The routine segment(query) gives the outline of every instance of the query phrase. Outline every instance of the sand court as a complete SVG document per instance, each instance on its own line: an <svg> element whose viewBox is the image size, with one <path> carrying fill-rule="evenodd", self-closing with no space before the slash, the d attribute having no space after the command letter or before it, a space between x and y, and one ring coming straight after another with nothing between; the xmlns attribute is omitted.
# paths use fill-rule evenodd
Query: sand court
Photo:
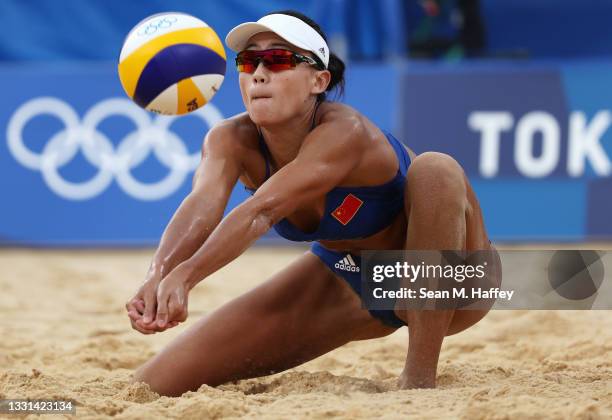
<svg viewBox="0 0 612 420"><path fill-rule="evenodd" d="M408 333L405 328L385 338L351 343L297 368L273 376L230 383L214 388L206 386L177 398L160 397L143 384L129 384L130 373L200 317L262 281L300 255L306 249L256 247L195 287L190 294L188 321L163 333L145 336L132 329L123 306L141 282L154 250L53 250L1 249L0 262L4 269L0 277L0 398L70 399L76 402L77 418L218 418L257 417L276 418L299 417L394 418L410 416L417 418L572 418L595 419L612 417L612 313L608 311L493 311L473 328L445 340L440 359L437 389L399 391L395 382L404 365Z"/></svg>

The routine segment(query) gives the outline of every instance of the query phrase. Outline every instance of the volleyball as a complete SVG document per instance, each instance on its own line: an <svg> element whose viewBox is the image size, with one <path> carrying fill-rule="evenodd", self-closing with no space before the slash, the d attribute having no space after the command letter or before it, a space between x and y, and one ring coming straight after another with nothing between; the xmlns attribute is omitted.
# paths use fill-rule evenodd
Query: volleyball
<svg viewBox="0 0 612 420"><path fill-rule="evenodd" d="M215 31L203 21L191 15L175 12L167 12L153 15L141 21L127 35L121 50L118 67L119 77L123 88L128 96L141 107L153 112L166 115L180 115L194 111L209 102L222 84L226 69L226 54L222 43Z"/></svg>

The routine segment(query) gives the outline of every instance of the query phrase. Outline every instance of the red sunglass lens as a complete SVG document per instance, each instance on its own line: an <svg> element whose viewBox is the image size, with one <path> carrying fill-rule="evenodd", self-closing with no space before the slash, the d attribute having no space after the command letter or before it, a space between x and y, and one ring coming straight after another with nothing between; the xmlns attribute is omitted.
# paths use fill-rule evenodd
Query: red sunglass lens
<svg viewBox="0 0 612 420"><path fill-rule="evenodd" d="M255 71L256 67L254 62L246 62L242 61L244 62L238 62L237 64L237 68L239 72L253 73Z"/></svg>
<svg viewBox="0 0 612 420"><path fill-rule="evenodd" d="M293 52L286 50L275 50L253 51L250 50L239 53L236 62L238 71L242 72L253 73L261 60L264 64L264 66L272 71L280 71L289 69L296 66L293 57Z"/></svg>

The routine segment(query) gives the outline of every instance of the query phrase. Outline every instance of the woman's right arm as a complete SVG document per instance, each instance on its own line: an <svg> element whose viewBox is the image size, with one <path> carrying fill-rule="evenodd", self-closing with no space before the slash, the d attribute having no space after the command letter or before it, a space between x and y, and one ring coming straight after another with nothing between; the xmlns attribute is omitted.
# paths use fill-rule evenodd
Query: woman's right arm
<svg viewBox="0 0 612 420"><path fill-rule="evenodd" d="M227 122L214 128L207 135L202 148L202 159L194 175L192 191L182 202L167 226L163 234L150 266L148 276L165 277L174 267L192 256L197 249L202 245L209 235L220 222L231 193L240 175L241 169L240 154L237 150L237 143L233 137L233 123Z"/></svg>
<svg viewBox="0 0 612 420"><path fill-rule="evenodd" d="M156 312L156 292L158 283L176 266L193 255L198 250L221 220L231 193L240 175L242 166L240 158L245 153L240 153L236 123L232 121L227 121L212 128L204 140L202 148L202 159L194 175L192 190L182 202L165 229L141 287L136 294L126 305L133 326L140 331L134 324L134 318L138 319L144 303L144 323L152 321Z"/></svg>

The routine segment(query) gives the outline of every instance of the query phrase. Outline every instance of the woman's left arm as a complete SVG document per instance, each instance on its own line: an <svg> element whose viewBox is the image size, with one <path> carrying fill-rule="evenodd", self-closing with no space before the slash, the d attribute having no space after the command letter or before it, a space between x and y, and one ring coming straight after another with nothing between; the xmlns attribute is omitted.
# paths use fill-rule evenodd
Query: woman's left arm
<svg viewBox="0 0 612 420"><path fill-rule="evenodd" d="M361 158L365 142L361 141L365 130L360 120L356 117L347 117L330 123L322 122L305 139L297 157L278 171L259 188L253 196L232 210L216 227L201 247L188 259L176 266L162 281L159 286L156 319L160 319L164 325L186 312L188 292L199 282L238 257L255 241L270 229L273 225L299 208L326 193L340 183L357 165Z"/></svg>
<svg viewBox="0 0 612 420"><path fill-rule="evenodd" d="M238 257L255 241L264 234L276 223L296 210L337 186L358 165L361 155L359 136L363 136L363 126L357 117L347 117L343 119L320 124L306 138L296 159L283 167L258 189L254 195L229 213L211 234L209 238L193 256L178 267L183 273L190 288L194 287L197 283Z"/></svg>
<svg viewBox="0 0 612 420"><path fill-rule="evenodd" d="M175 268L169 277L178 277L185 282L189 289L242 254L250 245L270 229L273 225L299 208L326 193L341 182L359 162L361 155L359 136L363 136L364 127L357 117L351 116L329 122L323 122L308 134L296 159L283 167L259 188L253 196L232 210L213 231L203 245L188 259Z"/></svg>

